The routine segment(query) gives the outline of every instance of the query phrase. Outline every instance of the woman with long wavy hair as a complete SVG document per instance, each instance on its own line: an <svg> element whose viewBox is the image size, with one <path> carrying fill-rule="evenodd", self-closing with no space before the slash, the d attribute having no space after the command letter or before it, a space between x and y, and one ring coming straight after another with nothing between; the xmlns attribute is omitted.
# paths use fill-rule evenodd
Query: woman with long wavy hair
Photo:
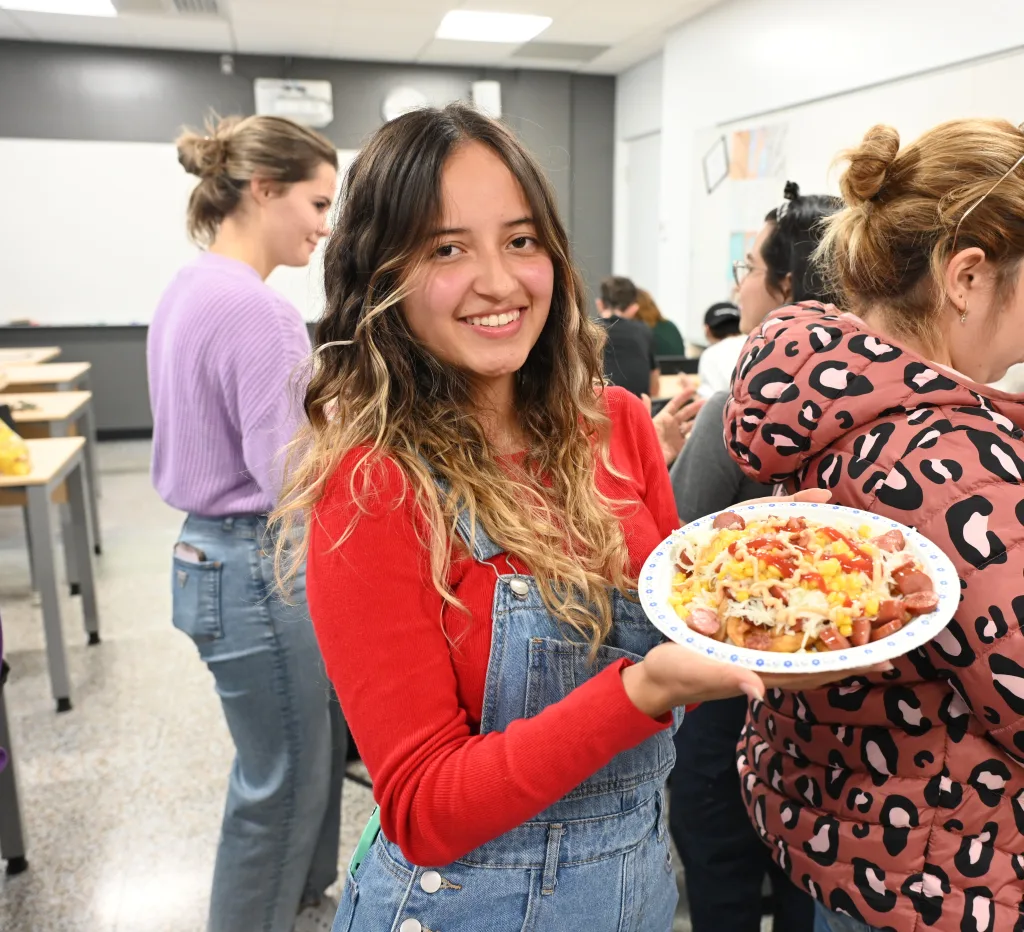
<svg viewBox="0 0 1024 932"><path fill-rule="evenodd" d="M318 365L304 401L308 423L298 438L278 521L296 531L281 570L307 557L309 602L327 667L372 778L379 811L354 856L334 930L519 930L669 932L677 898L663 816L662 785L673 761L672 710L692 701L739 694L761 695L764 684L752 673L719 666L660 640L634 597L638 569L652 548L679 524L655 430L639 399L601 384L601 335L586 316L584 291L548 184L535 161L507 128L462 105L405 114L378 131L347 172L341 212L326 253L327 309L317 331Z"/></svg>

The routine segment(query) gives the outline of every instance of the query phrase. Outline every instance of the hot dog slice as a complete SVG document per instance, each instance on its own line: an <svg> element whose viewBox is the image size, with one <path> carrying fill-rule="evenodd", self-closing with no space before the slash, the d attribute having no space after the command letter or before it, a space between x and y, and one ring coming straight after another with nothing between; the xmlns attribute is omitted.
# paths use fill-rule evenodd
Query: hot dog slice
<svg viewBox="0 0 1024 932"><path fill-rule="evenodd" d="M897 552L903 550L906 542L904 536L899 529L894 529L872 539L872 542L880 549L889 552Z"/></svg>
<svg viewBox="0 0 1024 932"><path fill-rule="evenodd" d="M901 630L903 624L901 620L894 620L877 627L872 631L871 642L881 640Z"/></svg>
<svg viewBox="0 0 1024 932"><path fill-rule="evenodd" d="M689 627L698 633L708 637L719 638L721 624L717 613L708 608L698 607L692 610L686 621Z"/></svg>
<svg viewBox="0 0 1024 932"><path fill-rule="evenodd" d="M852 623L852 633L849 639L852 646L862 646L868 643L870 640L872 629L870 620L864 617L855 619Z"/></svg>
<svg viewBox="0 0 1024 932"><path fill-rule="evenodd" d="M741 530L745 528L745 520L740 516L732 512L723 512L714 519L713 526L714 529L734 529Z"/></svg>
<svg viewBox="0 0 1024 932"><path fill-rule="evenodd" d="M939 596L932 590L911 593L903 598L903 603L908 613L914 616L931 613L939 606Z"/></svg>
<svg viewBox="0 0 1024 932"><path fill-rule="evenodd" d="M850 641L845 637L832 625L823 629L819 635L819 639L824 647L828 650L832 651L846 649L851 646Z"/></svg>

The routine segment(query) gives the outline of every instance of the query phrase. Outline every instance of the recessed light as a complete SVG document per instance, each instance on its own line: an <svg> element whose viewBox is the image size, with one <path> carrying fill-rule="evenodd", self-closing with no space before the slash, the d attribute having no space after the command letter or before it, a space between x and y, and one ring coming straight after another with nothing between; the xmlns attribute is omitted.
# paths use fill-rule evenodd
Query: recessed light
<svg viewBox="0 0 1024 932"><path fill-rule="evenodd" d="M437 38L467 41L490 42L519 44L531 40L551 25L553 18L539 15L461 10L452 10L445 15L435 34Z"/></svg>
<svg viewBox="0 0 1024 932"><path fill-rule="evenodd" d="M59 14L70 14L84 16L116 16L117 12L111 0L0 0L0 8L14 11Z"/></svg>

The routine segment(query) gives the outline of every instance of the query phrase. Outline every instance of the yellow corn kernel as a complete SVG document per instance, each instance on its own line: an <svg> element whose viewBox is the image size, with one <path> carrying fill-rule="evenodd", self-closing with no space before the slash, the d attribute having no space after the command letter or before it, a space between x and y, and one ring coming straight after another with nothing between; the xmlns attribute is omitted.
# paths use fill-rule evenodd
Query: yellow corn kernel
<svg viewBox="0 0 1024 932"><path fill-rule="evenodd" d="M743 565L743 576L746 578L753 578L754 572L754 568L752 563L748 562Z"/></svg>
<svg viewBox="0 0 1024 932"><path fill-rule="evenodd" d="M750 595L749 591L745 590L737 590L734 594L735 600L739 602L744 602L748 600Z"/></svg>
<svg viewBox="0 0 1024 932"><path fill-rule="evenodd" d="M778 580L782 578L782 574L778 567L774 566L770 566L767 568L766 575L770 578Z"/></svg>
<svg viewBox="0 0 1024 932"><path fill-rule="evenodd" d="M872 535L872 528L866 525L861 525L858 530L858 533L861 538L870 538Z"/></svg>
<svg viewBox="0 0 1024 932"><path fill-rule="evenodd" d="M676 573L673 578L672 585L676 586L681 585L686 583L687 577L682 573Z"/></svg>
<svg viewBox="0 0 1024 932"><path fill-rule="evenodd" d="M879 599L874 597L869 597L865 602L865 613L872 616L877 614L879 610Z"/></svg>
<svg viewBox="0 0 1024 932"><path fill-rule="evenodd" d="M763 559L758 561L759 569L760 573L764 574L768 572L768 564Z"/></svg>
<svg viewBox="0 0 1024 932"><path fill-rule="evenodd" d="M688 607L675 606L675 610L680 619L684 620L689 617L690 613L690 608Z"/></svg>
<svg viewBox="0 0 1024 932"><path fill-rule="evenodd" d="M827 597L828 605L835 606L841 605L845 602L844 594L839 592L830 592Z"/></svg>
<svg viewBox="0 0 1024 932"><path fill-rule="evenodd" d="M840 624L838 628L840 634L847 638L851 636L852 632L852 624L847 623L845 624Z"/></svg>
<svg viewBox="0 0 1024 932"><path fill-rule="evenodd" d="M838 540L833 542L831 547L832 553L837 555L842 554L846 554L850 552L850 549L845 542L846 541Z"/></svg>
<svg viewBox="0 0 1024 932"><path fill-rule="evenodd" d="M838 560L832 559L827 559L819 562L816 568L820 575L826 578L833 577L840 572L841 566Z"/></svg>
<svg viewBox="0 0 1024 932"><path fill-rule="evenodd" d="M730 561L725 568L729 575L738 578L743 576L743 564L737 561Z"/></svg>

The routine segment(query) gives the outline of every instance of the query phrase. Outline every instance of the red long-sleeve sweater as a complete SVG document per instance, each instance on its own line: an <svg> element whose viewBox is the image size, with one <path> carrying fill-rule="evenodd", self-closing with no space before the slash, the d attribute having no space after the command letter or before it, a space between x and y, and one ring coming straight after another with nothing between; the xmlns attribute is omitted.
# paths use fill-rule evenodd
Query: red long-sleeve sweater
<svg viewBox="0 0 1024 932"><path fill-rule="evenodd" d="M373 780L384 832L414 864L442 866L537 815L613 758L666 727L670 719L654 720L637 709L626 695L621 678L622 662L616 663L534 717L513 722L504 732L478 734L491 641L491 610L497 577L494 569L466 557L453 561L450 585L470 614L445 607L430 581L427 553L417 537L417 513L395 463L377 470L377 493L343 545L333 549L356 509L348 489L357 453L352 453L337 468L313 517L307 569L308 601L321 649L350 727ZM633 574L656 545L679 525L672 489L650 417L635 397L616 387L603 393L612 423L611 460L625 481L598 467L598 487L612 499L636 501L639 507L624 521ZM509 572L506 555L492 561L501 572ZM529 570L512 560L521 573Z"/></svg>

